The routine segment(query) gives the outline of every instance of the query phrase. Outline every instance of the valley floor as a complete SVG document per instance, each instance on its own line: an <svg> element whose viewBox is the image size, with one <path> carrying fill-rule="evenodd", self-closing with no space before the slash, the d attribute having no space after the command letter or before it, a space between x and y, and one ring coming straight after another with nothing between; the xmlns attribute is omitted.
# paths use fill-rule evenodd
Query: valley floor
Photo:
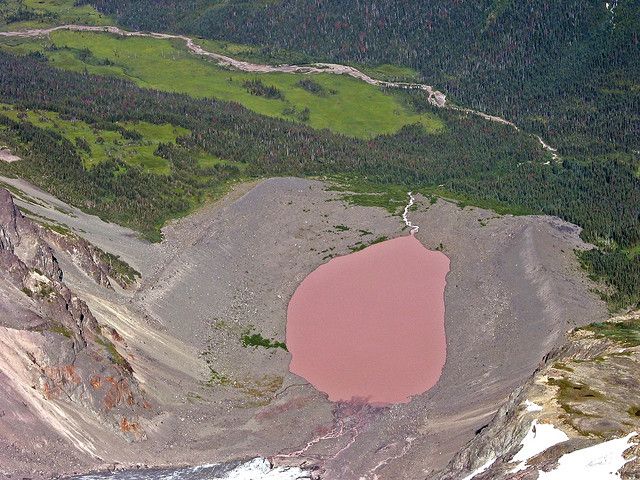
<svg viewBox="0 0 640 480"><path fill-rule="evenodd" d="M17 204L35 218L62 224L104 250L119 256L142 274L140 285L132 291L106 289L91 281L68 257L59 252L65 283L86 302L100 323L115 329L121 340L116 347L130 364L152 407L139 421L147 439L132 443L63 400L44 400L40 391L31 390L36 406L54 402L59 408L46 414L16 403L15 384L5 378L1 383L0 400L7 415L0 415L0 474L32 477L135 465L171 466L204 464L265 456L278 465L304 465L325 479L356 480L433 478L493 417L512 392L528 380L550 350L564 343L567 330L607 318L606 306L591 292L592 285L579 268L573 249L587 248L578 237L579 229L556 218L539 216L502 216L477 208L463 208L442 199L433 204L420 195L408 216L421 227L416 237L428 247L441 249L452 261L445 294L447 346L447 361L439 384L408 404L384 408L334 403L288 370L290 356L284 349L255 347L242 342L245 335L254 334L276 341L284 341L287 303L300 281L320 264L382 236L408 235L402 218L379 208L348 205L323 182L293 178L275 178L237 186L225 198L165 227L163 243L153 244L140 240L134 232L87 215L17 180L2 178L18 196ZM23 435L15 429L18 421L30 425ZM66 435L64 429L71 428L82 435Z"/></svg>

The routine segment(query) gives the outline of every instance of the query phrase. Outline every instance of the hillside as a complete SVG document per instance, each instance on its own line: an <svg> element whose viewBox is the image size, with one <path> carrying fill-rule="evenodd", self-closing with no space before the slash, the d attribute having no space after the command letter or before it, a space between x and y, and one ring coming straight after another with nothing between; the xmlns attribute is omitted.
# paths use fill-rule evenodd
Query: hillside
<svg viewBox="0 0 640 480"><path fill-rule="evenodd" d="M633 0L614 1L609 8L600 0L556 2L544 0L523 3L506 0L459 1L339 1L281 0L273 2L226 2L199 0L189 2L110 0L83 0L129 27L157 31L179 31L203 37L260 45L264 56L281 57L283 51L301 52L309 58L361 63L402 65L418 70L426 82L435 85L461 104L513 119L526 128L552 140L566 154L607 154L620 149L628 153L638 149L640 98L640 38L640 5Z"/></svg>

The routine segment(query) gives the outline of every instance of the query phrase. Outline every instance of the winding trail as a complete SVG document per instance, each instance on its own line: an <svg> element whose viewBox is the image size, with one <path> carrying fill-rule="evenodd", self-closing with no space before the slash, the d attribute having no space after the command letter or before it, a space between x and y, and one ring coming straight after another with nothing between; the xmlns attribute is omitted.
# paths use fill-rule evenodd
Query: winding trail
<svg viewBox="0 0 640 480"><path fill-rule="evenodd" d="M190 52L197 55L213 59L221 66L230 67L242 71L256 73L282 73L315 74L325 73L350 76L371 85L387 88L396 88L410 90L422 90L428 94L428 102L437 108L446 108L480 117L486 120L510 126L515 129L520 130L514 123L501 117L470 109L447 104L446 95L429 85L418 83L393 82L376 79L353 67L346 65L331 63L315 63L307 65L276 65L258 64L240 60L218 53L206 50L190 37L183 35L170 34L154 32L128 31L115 26L95 26L69 24L43 29L31 29L0 32L0 37L31 38L49 36L52 32L65 30L70 31L107 33L127 37L144 37L160 39L179 40L183 41ZM540 137L536 136L543 148L551 153L554 160L559 160L557 150L544 142Z"/></svg>

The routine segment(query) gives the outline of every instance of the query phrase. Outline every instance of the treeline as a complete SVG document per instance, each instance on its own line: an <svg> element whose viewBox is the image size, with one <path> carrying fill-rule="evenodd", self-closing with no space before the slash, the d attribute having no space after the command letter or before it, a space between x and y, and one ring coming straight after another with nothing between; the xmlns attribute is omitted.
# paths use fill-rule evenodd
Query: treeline
<svg viewBox="0 0 640 480"><path fill-rule="evenodd" d="M210 38L262 45L275 51L289 50L300 51L315 59L373 64L391 63L409 66L420 71L425 81L446 92L454 100L466 106L504 116L552 141L564 155L606 154L619 150L639 150L640 121L640 3L636 0L622 0L606 3L600 0L534 0L523 2L504 0L434 0L427 2L420 0L295 0L230 2L158 0L81 0L116 18L122 25L138 29L177 31Z"/></svg>
<svg viewBox="0 0 640 480"><path fill-rule="evenodd" d="M372 140L358 140L250 112L238 104L142 89L129 82L115 78L93 76L54 69L39 55L20 57L0 52L0 101L26 108L50 110L94 125L124 121L144 121L161 124L168 123L189 129L191 133L170 144L161 145L156 153L171 161L171 175L153 175L115 161L106 162L88 170L83 167L75 145L56 135L26 123L4 120L0 134L13 134L29 149L27 161L5 165L1 168L24 176L71 202L123 223L151 232L169 216L185 210L211 187L239 173L233 167L220 167L207 171L197 166L194 152L204 151L221 158L247 164L247 173L255 175L316 175L342 173L352 174L380 184L398 184L417 189L441 186L452 192L502 205L523 208L532 213L554 214L584 227L583 237L589 241L628 247L640 242L640 181L629 164L612 159L589 161L564 158L562 163L548 162L551 156L542 150L535 139L510 127L449 111L433 110L445 123L444 132L427 135L419 125L405 127L396 134L382 136Z"/></svg>
<svg viewBox="0 0 640 480"><path fill-rule="evenodd" d="M581 261L594 280L606 282L611 289L601 294L614 311L634 304L638 307L638 291L640 283L640 262L637 257L632 257L626 252L618 250L604 250L595 249L579 253Z"/></svg>

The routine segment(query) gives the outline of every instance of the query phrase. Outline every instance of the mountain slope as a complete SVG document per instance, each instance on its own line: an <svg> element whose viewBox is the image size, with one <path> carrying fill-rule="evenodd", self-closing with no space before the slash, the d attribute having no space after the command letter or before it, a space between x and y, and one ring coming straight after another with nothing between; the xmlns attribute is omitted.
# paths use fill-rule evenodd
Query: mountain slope
<svg viewBox="0 0 640 480"><path fill-rule="evenodd" d="M0 430L3 441L0 447L0 465L35 462L43 448L40 443L25 457L10 448L21 435L47 444L57 434L90 456L96 456L85 432L78 428L77 419L105 427L129 441L143 439L146 435L138 420L150 408L128 362L118 351L111 339L116 343L123 341L115 330L101 327L85 302L77 297L64 282L59 256L70 259L86 276L87 280L112 289L109 276L119 276L100 259L99 250L85 241L70 234L61 234L22 216L8 191L0 189L0 291L0 403L4 408L0 417ZM24 431L16 431L16 422L24 426Z"/></svg>

